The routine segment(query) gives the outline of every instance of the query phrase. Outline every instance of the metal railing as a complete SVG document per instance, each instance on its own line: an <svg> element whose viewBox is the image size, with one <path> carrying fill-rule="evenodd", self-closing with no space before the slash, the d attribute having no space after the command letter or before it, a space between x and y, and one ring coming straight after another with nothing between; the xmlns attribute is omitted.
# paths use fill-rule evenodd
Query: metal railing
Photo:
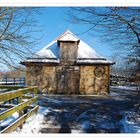
<svg viewBox="0 0 140 140"><path fill-rule="evenodd" d="M26 79L24 78L26 77L0 77L0 85L18 85L25 84Z"/></svg>

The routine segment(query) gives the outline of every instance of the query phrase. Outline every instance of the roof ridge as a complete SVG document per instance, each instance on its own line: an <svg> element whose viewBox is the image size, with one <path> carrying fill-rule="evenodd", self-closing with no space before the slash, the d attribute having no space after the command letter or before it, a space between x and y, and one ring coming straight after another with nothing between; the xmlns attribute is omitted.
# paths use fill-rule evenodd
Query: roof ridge
<svg viewBox="0 0 140 140"><path fill-rule="evenodd" d="M69 30L67 30L57 37L55 40L58 40L62 38L66 35L69 34L76 38L80 40L79 37L76 36L73 32L68 29Z"/></svg>

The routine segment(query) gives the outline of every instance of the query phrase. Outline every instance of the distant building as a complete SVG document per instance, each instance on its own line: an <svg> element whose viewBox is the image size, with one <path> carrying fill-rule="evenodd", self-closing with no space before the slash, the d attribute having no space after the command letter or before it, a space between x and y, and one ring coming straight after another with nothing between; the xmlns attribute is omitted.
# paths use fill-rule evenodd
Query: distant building
<svg viewBox="0 0 140 140"><path fill-rule="evenodd" d="M26 81L28 85L34 85L39 86L40 91L54 94L60 93L63 94L90 94L109 93L110 73L110 65L115 63L111 61L98 54L94 49L89 46L70 31L68 30L45 47L39 51L30 58L28 58L24 61L20 63L26 66Z"/></svg>

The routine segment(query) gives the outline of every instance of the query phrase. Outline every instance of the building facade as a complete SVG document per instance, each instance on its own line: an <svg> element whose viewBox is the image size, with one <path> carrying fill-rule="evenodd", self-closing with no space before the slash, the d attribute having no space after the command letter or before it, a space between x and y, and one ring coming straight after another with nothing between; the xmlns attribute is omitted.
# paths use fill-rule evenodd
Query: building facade
<svg viewBox="0 0 140 140"><path fill-rule="evenodd" d="M94 49L89 46L70 31L68 30L45 47L39 51L30 58L28 58L24 61L20 63L26 66L26 83L29 85L35 85L39 87L40 91L50 94L59 94L57 93L64 94L108 94L109 92L110 74L110 65L115 63L111 61L98 54Z"/></svg>

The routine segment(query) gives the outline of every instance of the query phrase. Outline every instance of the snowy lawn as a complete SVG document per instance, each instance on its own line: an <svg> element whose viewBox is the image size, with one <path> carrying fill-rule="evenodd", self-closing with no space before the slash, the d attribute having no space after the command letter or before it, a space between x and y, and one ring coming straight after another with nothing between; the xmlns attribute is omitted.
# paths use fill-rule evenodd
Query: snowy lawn
<svg viewBox="0 0 140 140"><path fill-rule="evenodd" d="M125 89L118 87L111 87L111 94L107 96L73 96L43 95L39 95L39 99L38 103L40 107L39 108L39 112L35 115L29 118L23 126L23 129L19 129L12 133L16 134L23 133L58 133L140 133L140 124L139 103L140 97L136 91Z"/></svg>
<svg viewBox="0 0 140 140"><path fill-rule="evenodd" d="M111 88L115 88L119 90L120 89L127 90L131 91L130 90L132 91L136 91L138 87L136 86L111 86Z"/></svg>
<svg viewBox="0 0 140 140"><path fill-rule="evenodd" d="M129 111L125 111L127 112L123 112L124 116L122 120L121 121L122 126L123 124L122 132L129 133L140 133L140 114L136 113L138 112Z"/></svg>
<svg viewBox="0 0 140 140"><path fill-rule="evenodd" d="M16 131L12 132L13 134L24 133L22 134L29 133L27 134L32 133L39 133L39 131L41 127L41 123L43 122L44 116L47 110L45 106L45 109L44 107L40 107L37 114L32 115L31 117L27 119L27 120L24 124L22 129L18 128Z"/></svg>

